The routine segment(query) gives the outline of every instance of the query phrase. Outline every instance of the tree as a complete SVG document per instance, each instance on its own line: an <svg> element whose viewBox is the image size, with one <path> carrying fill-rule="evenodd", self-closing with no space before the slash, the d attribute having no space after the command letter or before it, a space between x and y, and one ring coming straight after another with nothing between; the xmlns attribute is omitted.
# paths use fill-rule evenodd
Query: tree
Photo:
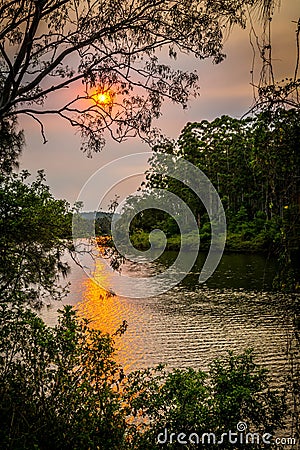
<svg viewBox="0 0 300 450"><path fill-rule="evenodd" d="M22 131L16 131L16 118L12 118L9 120L2 121L2 125L0 127L0 166L2 174L7 174L11 173L13 169L18 167L18 158L21 152L24 142L24 137Z"/></svg>
<svg viewBox="0 0 300 450"><path fill-rule="evenodd" d="M176 142L164 142L154 147L154 153L146 177L144 197L148 188L158 188L168 190L182 199L189 206L198 222L202 243L206 244L209 232L208 216L203 204L192 191L176 179L166 176L156 151L173 155L174 162L177 158L183 157L204 172L216 188L225 208L228 228L227 243L229 249L268 250L282 259L282 264L278 265L278 269L283 270L278 287L288 287L292 289L296 287L296 273L285 276L287 270L291 269L292 261L299 249L299 203L300 199L299 172L300 163L298 150L300 137L299 118L299 109L289 109L277 108L276 110L264 111L250 118L239 119L223 116L210 122L206 120L197 123L187 123ZM148 232L158 227L167 231L167 237L176 234L176 230L167 219L167 215L158 210L158 214L142 213L132 221L132 233L142 229ZM141 202L142 196L135 198L136 203ZM130 208L129 200L126 207Z"/></svg>
<svg viewBox="0 0 300 450"><path fill-rule="evenodd" d="M300 57L300 17L291 22L296 23L295 37L295 64L293 74L286 74L285 78L281 80L277 80L274 65L272 35L272 21L276 7L280 8L281 0L262 0L257 2L258 10L258 15L261 19L262 31L259 36L256 31L253 22L250 17L250 41L253 52L253 56L251 72L252 76L252 83L254 94L254 105L248 113L254 111L270 110L295 108L299 109L300 89L299 67ZM260 65L257 78L255 75L256 71L255 66L257 59Z"/></svg>
<svg viewBox="0 0 300 450"><path fill-rule="evenodd" d="M35 305L41 301L43 297L60 298L64 293L64 288L60 288L58 276L67 274L69 267L67 263L63 261L64 252L72 247L71 234L71 216L72 210L66 201L54 199L48 188L44 183L45 179L44 174L40 171L35 181L28 183L29 172L23 171L20 175L0 176L0 302L11 302L24 301Z"/></svg>
<svg viewBox="0 0 300 450"><path fill-rule="evenodd" d="M189 96L197 94L197 74L179 70L173 70L169 65L159 62L157 51L167 48L170 58L175 58L179 52L189 53L200 59L211 58L218 64L224 57L222 50L223 26L237 23L244 26L246 6L253 4L253 0L232 0L228 2L204 0L200 1L134 0L130 2L123 0L104 1L100 0L0 0L0 88L2 93L0 103L0 129L10 128L17 115L25 114L38 122L45 143L46 137L42 119L45 114L55 114L79 129L84 141L83 150L90 154L101 149L104 144L103 132L107 130L114 139L121 141L127 136L138 135L144 138L149 137L153 118L159 118L162 101L166 98L185 107ZM63 91L60 104L54 107L50 105L51 95Z"/></svg>

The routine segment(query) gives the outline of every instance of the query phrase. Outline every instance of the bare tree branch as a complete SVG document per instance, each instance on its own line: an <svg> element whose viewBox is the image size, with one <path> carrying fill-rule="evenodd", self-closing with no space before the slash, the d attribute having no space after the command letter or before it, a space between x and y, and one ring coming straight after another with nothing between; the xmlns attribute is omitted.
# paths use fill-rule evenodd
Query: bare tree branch
<svg viewBox="0 0 300 450"><path fill-rule="evenodd" d="M42 122L34 115L29 112L26 112L25 114L31 117L36 121L37 121L40 126L41 132L41 134L43 138L43 144L46 144L48 142L45 135L44 126Z"/></svg>

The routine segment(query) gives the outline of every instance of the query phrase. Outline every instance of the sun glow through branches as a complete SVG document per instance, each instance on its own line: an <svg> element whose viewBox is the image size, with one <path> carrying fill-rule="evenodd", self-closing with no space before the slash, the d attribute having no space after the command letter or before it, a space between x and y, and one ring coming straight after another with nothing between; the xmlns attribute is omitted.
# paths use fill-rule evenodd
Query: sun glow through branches
<svg viewBox="0 0 300 450"><path fill-rule="evenodd" d="M98 91L90 97L95 101L95 102L97 105L102 106L111 106L113 102L113 94L111 91L105 90L107 91Z"/></svg>

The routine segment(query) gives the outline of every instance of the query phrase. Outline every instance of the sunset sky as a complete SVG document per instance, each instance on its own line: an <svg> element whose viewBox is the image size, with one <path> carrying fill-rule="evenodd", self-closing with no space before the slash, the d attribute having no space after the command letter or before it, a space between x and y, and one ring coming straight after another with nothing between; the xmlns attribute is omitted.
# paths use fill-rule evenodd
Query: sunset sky
<svg viewBox="0 0 300 450"><path fill-rule="evenodd" d="M252 63L252 52L249 40L249 29L243 30L235 28L226 41L224 50L227 55L226 60L218 65L214 65L209 61L200 61L188 55L179 56L175 64L178 68L198 71L200 80L201 96L196 99L191 99L188 110L184 110L180 107L166 102L162 109L163 115L155 124L163 133L172 138L177 138L187 121L200 121L204 119L210 120L223 114L239 117L248 111L253 101L250 72ZM75 134L75 130L65 122L58 118L50 116L44 119L46 135L48 140L47 144L43 144L38 125L28 118L20 120L20 125L25 129L26 144L21 161L21 168L25 168L34 174L38 169L45 168L47 180L55 197L60 198L65 198L72 203L76 200L83 185L95 171L114 159L133 153L149 151L148 147L137 139L133 139L121 144L114 142L107 137L107 143L105 149L90 160L80 151L80 136ZM275 75L277 80L293 76L296 56L295 34L296 26L292 21L297 21L300 14L300 0L282 0L281 8L276 11L272 24L272 34ZM130 179L127 187L122 185L118 188L127 193L139 185L140 178ZM85 210L91 210L98 201L99 193L95 192L91 202L85 205ZM137 171L143 172L145 166L133 167L133 174ZM109 171L114 169L109 167L101 176L110 177ZM259 61L255 67L259 70Z"/></svg>

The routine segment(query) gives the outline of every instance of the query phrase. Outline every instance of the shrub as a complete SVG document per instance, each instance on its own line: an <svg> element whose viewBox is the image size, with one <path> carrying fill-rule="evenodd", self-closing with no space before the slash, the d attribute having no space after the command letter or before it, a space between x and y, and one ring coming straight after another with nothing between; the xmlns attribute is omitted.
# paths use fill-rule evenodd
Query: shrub
<svg viewBox="0 0 300 450"><path fill-rule="evenodd" d="M282 397L269 389L266 371L255 365L251 350L237 356L230 355L213 363L208 374L191 368L168 372L162 367L137 371L125 375L113 356L113 338L90 328L87 321L78 319L72 307L67 307L60 313L57 327L49 327L29 309L2 305L0 311L1 315L0 374L0 440L4 449L50 449L153 450L161 448L156 436L166 428L171 431L190 433L195 431L199 434L212 431L220 433L236 429L237 423L242 420L256 431L262 429L270 434L283 423L285 407ZM178 448L178 443L167 444L166 448ZM121 327L116 333L122 333L125 327ZM186 448L196 448L191 442ZM246 448L265 448L253 445ZM208 448L218 448L210 444Z"/></svg>

